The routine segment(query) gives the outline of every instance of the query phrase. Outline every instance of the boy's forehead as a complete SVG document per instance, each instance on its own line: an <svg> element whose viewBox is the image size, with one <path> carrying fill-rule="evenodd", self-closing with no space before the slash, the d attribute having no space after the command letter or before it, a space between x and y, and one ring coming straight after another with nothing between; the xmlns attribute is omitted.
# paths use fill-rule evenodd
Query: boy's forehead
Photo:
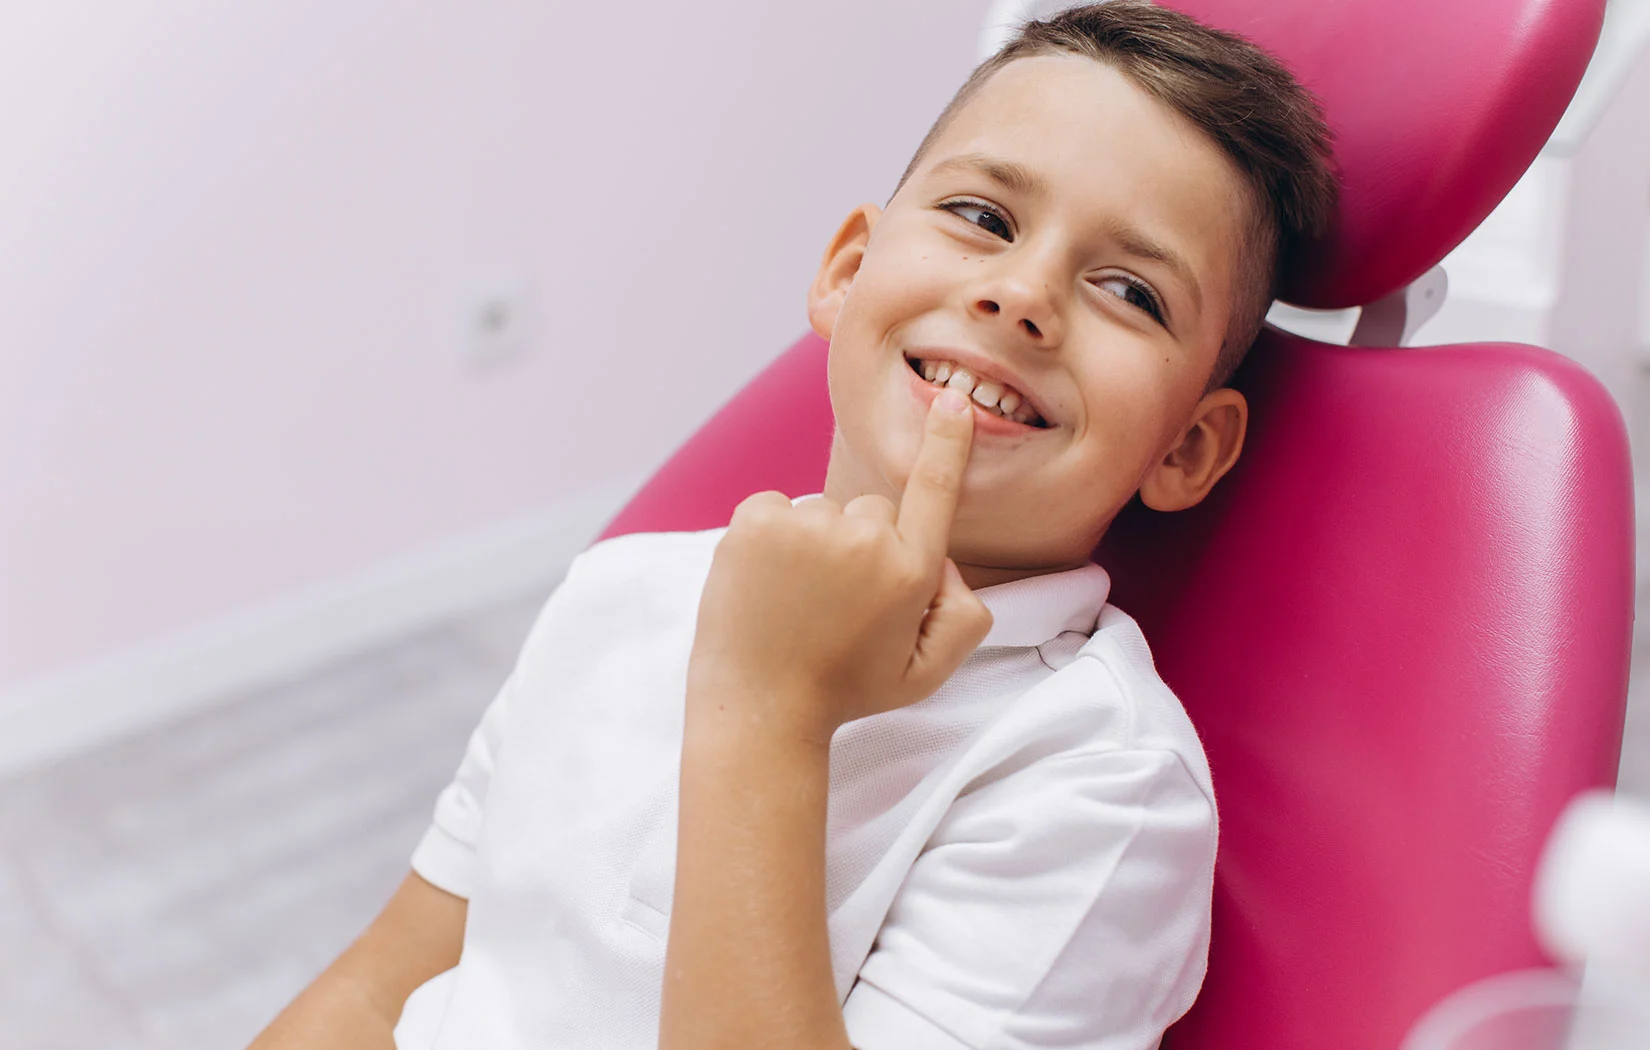
<svg viewBox="0 0 1650 1050"><path fill-rule="evenodd" d="M951 130L979 132L987 129L1008 133L1027 129L1026 124L1035 124L1046 130L1051 125L1064 125L1067 130L1093 132L1114 122L1106 118L1122 116L1108 111L1118 106L1129 108L1159 105L1115 67L1094 59L1072 54L1045 54L1018 59L1003 66L978 87L971 99L952 115Z"/></svg>
<svg viewBox="0 0 1650 1050"><path fill-rule="evenodd" d="M1199 169L1205 184L1213 177L1228 180L1235 174L1220 149L1185 118L1144 91L1124 73L1101 61L1077 55L1042 55L1015 60L991 76L951 118L929 149L924 168L954 155L1013 149L1020 163L1041 163L1051 176L1064 173L1114 180L1139 168L1157 172L1169 161Z"/></svg>

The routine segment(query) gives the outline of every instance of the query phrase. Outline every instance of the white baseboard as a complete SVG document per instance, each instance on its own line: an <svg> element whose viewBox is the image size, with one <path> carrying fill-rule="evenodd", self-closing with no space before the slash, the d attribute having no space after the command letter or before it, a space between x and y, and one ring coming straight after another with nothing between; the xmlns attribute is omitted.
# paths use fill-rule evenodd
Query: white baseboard
<svg viewBox="0 0 1650 1050"><path fill-rule="evenodd" d="M572 494L543 512L382 564L356 576L283 596L274 601L112 653L92 662L0 688L0 776L10 775L202 709L253 688L297 675L404 635L554 585L567 566L638 487L640 478L625 478Z"/></svg>

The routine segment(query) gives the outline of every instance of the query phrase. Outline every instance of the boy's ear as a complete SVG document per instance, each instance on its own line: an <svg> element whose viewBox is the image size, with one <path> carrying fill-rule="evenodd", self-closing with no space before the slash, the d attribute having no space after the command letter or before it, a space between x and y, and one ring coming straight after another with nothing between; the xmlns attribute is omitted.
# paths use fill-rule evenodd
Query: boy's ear
<svg viewBox="0 0 1650 1050"><path fill-rule="evenodd" d="M1157 511L1175 511L1189 508L1202 500L1217 482L1236 462L1241 452L1247 425L1247 401L1236 389L1223 387L1206 394L1193 411L1192 421L1175 446L1145 475L1139 491L1143 503Z"/></svg>
<svg viewBox="0 0 1650 1050"><path fill-rule="evenodd" d="M864 256L871 232L881 214L881 209L873 204L863 204L850 213L829 244L808 293L808 317L815 334L830 341L837 317Z"/></svg>

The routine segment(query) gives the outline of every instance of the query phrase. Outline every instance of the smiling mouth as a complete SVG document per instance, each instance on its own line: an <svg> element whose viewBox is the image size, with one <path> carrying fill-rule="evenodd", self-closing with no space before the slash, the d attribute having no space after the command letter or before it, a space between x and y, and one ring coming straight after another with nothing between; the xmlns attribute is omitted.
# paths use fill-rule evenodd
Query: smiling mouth
<svg viewBox="0 0 1650 1050"><path fill-rule="evenodd" d="M1020 391L992 380L978 379L965 368L953 362L941 359L924 359L906 358L911 369L931 385L956 389L986 411L1003 418L1035 428L1045 428L1049 425L1032 407Z"/></svg>

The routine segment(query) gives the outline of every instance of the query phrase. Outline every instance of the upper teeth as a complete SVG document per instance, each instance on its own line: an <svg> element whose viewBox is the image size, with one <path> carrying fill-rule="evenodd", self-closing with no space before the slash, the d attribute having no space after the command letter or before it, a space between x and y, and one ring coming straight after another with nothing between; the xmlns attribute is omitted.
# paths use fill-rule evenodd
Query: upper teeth
<svg viewBox="0 0 1650 1050"><path fill-rule="evenodd" d="M969 396L985 410L1024 424L1041 423L1041 419L1019 392L996 381L977 378L965 368L950 361L934 359L923 359L918 362L918 368L923 377L930 382L949 387Z"/></svg>

